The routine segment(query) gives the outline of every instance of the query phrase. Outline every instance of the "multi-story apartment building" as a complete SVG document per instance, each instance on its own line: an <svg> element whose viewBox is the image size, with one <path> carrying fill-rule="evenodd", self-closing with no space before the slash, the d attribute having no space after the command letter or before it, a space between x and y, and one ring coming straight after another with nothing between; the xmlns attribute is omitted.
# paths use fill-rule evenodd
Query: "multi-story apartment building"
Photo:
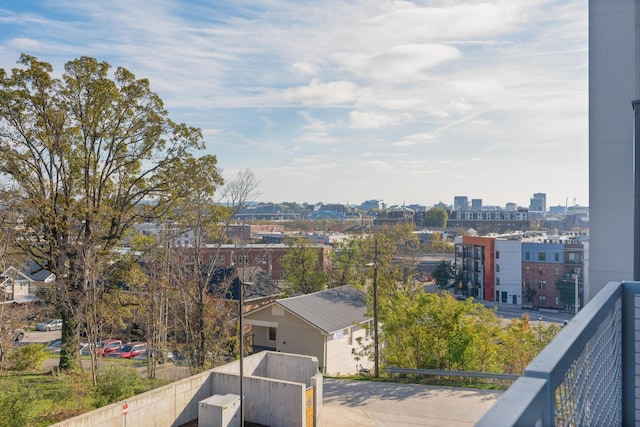
<svg viewBox="0 0 640 427"><path fill-rule="evenodd" d="M529 220L527 208L518 208L514 211L504 210L480 211L473 211L469 210L453 211L449 214L447 225L448 228L458 228L467 229L471 228L478 229L490 229L496 232L506 232L510 230L529 230L531 225Z"/></svg>
<svg viewBox="0 0 640 427"><path fill-rule="evenodd" d="M588 244L578 240L572 235L544 237L533 240L524 240L517 238L458 236L455 241L455 265L456 273L460 279L455 292L482 300L544 308L566 309L568 304L562 298L562 293L555 287L558 281L578 281L580 304L582 303L586 271L584 264L588 251Z"/></svg>
<svg viewBox="0 0 640 427"><path fill-rule="evenodd" d="M494 262L496 237L457 236L455 240L455 265L456 275L463 279L455 285L458 286L457 292L463 295L473 297L480 300L490 301L494 301L495 275Z"/></svg>
<svg viewBox="0 0 640 427"><path fill-rule="evenodd" d="M522 243L522 272L523 288L522 292L524 304L529 304L535 307L543 307L557 309L565 309L567 304L562 299L562 294L555 286L559 280L578 280L580 299L583 292L580 284L584 282L584 274L585 244L572 240L560 240L548 239L542 241Z"/></svg>
<svg viewBox="0 0 640 427"><path fill-rule="evenodd" d="M496 239L495 244L495 301L512 304L522 304L522 270L521 266L522 254L522 244L521 240L516 240Z"/></svg>

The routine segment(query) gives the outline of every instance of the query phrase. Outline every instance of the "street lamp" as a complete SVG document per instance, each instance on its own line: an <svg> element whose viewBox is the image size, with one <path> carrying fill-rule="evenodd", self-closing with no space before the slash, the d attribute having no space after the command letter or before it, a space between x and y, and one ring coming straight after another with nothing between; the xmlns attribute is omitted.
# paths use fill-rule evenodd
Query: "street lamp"
<svg viewBox="0 0 640 427"><path fill-rule="evenodd" d="M243 384L243 355L244 351L243 328L243 311L244 289L244 285L252 285L255 283L249 282L244 282L241 280L239 280L239 339L240 351L239 366L240 374L239 372L240 386L239 390L240 398L240 426L244 426L244 419Z"/></svg>

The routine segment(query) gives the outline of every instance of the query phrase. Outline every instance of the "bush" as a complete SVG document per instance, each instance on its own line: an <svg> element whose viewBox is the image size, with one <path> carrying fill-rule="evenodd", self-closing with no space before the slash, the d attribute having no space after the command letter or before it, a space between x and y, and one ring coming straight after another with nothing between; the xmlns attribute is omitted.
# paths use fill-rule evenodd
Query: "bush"
<svg viewBox="0 0 640 427"><path fill-rule="evenodd" d="M44 345L34 344L30 344L16 348L9 356L9 361L10 369L18 371L33 370L39 369L48 357L47 353L44 350Z"/></svg>
<svg viewBox="0 0 640 427"><path fill-rule="evenodd" d="M0 381L0 427L27 426L35 417L35 407L34 403L36 399L35 391L26 384L14 381L5 380Z"/></svg>
<svg viewBox="0 0 640 427"><path fill-rule="evenodd" d="M95 390L95 405L99 407L107 405L134 395L142 391L142 382L139 374L132 366L128 365L116 364L118 365L105 365L101 367L98 376L98 383Z"/></svg>

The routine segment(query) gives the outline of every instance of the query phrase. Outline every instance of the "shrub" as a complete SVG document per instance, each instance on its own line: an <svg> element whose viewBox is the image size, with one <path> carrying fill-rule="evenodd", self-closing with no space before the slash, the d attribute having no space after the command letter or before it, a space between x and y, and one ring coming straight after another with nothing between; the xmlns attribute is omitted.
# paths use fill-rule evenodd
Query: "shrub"
<svg viewBox="0 0 640 427"><path fill-rule="evenodd" d="M95 390L95 405L99 407L107 405L134 395L142 391L142 382L139 374L132 366L128 365L116 364L118 365L106 365L101 367L98 376L98 383Z"/></svg>
<svg viewBox="0 0 640 427"><path fill-rule="evenodd" d="M5 380L0 381L0 427L27 426L35 417L35 407L34 403L36 399L35 391L26 384L15 381Z"/></svg>
<svg viewBox="0 0 640 427"><path fill-rule="evenodd" d="M9 356L9 364L11 370L22 371L39 369L48 357L47 353L44 350L44 345L34 344L29 344L16 348Z"/></svg>

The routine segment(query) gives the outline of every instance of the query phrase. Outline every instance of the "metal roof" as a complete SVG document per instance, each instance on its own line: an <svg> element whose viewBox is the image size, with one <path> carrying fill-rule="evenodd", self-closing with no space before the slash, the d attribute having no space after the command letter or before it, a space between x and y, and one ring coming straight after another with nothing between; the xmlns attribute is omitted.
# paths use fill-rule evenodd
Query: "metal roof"
<svg viewBox="0 0 640 427"><path fill-rule="evenodd" d="M278 300L274 302L328 334L371 319L372 316L366 316L367 308L365 303L366 297L364 292L352 286L343 286L314 293Z"/></svg>

